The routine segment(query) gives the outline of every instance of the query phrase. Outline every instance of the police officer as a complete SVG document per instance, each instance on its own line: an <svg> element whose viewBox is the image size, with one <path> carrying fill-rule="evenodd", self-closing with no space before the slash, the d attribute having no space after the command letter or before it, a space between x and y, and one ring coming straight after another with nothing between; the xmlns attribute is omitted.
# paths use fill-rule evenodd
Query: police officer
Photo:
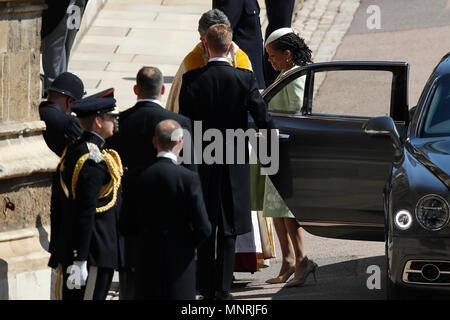
<svg viewBox="0 0 450 320"><path fill-rule="evenodd" d="M40 119L46 123L46 129L43 134L44 139L47 145L56 155L61 156L65 147L73 140L81 135L82 131L76 118L71 115L71 109L74 104L84 96L84 85L80 78L70 72L65 72L58 76L53 83L51 87L47 89L48 96L47 101L42 102L39 106Z"/></svg>
<svg viewBox="0 0 450 320"><path fill-rule="evenodd" d="M72 111L76 113L80 124L84 131L80 138L68 145L61 158L57 171L59 178L59 189L62 217L54 254L56 259L62 263L63 282L62 295L64 300L74 299L78 300L85 299L104 300L107 296L112 281L114 270L119 267L118 262L119 253L118 244L118 218L120 202L120 192L119 188L123 171L120 158L114 150L104 149L105 140L113 135L117 127L117 114L115 107L115 98L92 98L83 100L73 107Z"/></svg>

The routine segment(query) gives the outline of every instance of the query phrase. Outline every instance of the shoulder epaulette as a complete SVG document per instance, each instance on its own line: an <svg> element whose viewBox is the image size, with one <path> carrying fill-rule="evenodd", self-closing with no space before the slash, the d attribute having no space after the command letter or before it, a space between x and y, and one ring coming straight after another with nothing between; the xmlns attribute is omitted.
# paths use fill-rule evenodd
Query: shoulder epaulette
<svg viewBox="0 0 450 320"><path fill-rule="evenodd" d="M104 161L104 158L99 148L96 144L89 142L86 143L86 144L89 151L89 157L87 157L97 163L99 163L102 161Z"/></svg>

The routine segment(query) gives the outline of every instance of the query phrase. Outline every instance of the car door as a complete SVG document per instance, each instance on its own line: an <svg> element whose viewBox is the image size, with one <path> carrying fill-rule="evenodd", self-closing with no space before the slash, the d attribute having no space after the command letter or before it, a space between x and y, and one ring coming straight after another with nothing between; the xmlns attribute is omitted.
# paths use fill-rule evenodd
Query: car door
<svg viewBox="0 0 450 320"><path fill-rule="evenodd" d="M313 64L290 71L262 92L280 134L279 147L279 168L278 173L269 177L293 214L307 231L320 236L347 239L374 240L384 240L383 190L392 168L393 152L392 142L386 137L375 137L364 134L363 123L372 117L387 115L394 119L400 134L404 137L408 121L407 84L409 67L407 63L385 62L332 62ZM283 100L279 98L283 91L301 78L303 85L303 101L297 101L297 108L282 106Z"/></svg>

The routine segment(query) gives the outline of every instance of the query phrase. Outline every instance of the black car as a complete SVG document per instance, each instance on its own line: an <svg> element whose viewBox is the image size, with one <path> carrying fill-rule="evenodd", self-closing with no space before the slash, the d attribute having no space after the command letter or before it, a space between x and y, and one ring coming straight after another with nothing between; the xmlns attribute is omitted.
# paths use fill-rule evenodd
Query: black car
<svg viewBox="0 0 450 320"><path fill-rule="evenodd" d="M293 213L307 231L318 236L345 239L385 241L386 245L388 293L395 293L400 288L431 288L450 289L450 242L449 211L450 193L450 59L448 54L441 61L431 75L416 106L410 110L408 104L408 64L403 62L340 62L318 63L291 70L262 93L280 133L280 168L277 175L270 178ZM289 86L299 81L303 87L302 99L296 107L283 105L293 93ZM285 97L280 99L283 90Z"/></svg>

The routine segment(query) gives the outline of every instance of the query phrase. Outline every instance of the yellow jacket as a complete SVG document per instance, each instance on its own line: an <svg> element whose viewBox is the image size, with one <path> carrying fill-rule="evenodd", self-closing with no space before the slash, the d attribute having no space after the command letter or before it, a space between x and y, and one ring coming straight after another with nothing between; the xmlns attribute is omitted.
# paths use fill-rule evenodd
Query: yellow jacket
<svg viewBox="0 0 450 320"><path fill-rule="evenodd" d="M178 99L181 88L183 74L189 71L199 68L204 67L207 63L209 59L208 54L204 47L202 41L196 45L196 46L184 59L179 68L173 80L166 104L166 109L178 113L179 107L179 103ZM246 53L243 51L233 42L233 50L229 57L231 66L252 70L251 63Z"/></svg>

